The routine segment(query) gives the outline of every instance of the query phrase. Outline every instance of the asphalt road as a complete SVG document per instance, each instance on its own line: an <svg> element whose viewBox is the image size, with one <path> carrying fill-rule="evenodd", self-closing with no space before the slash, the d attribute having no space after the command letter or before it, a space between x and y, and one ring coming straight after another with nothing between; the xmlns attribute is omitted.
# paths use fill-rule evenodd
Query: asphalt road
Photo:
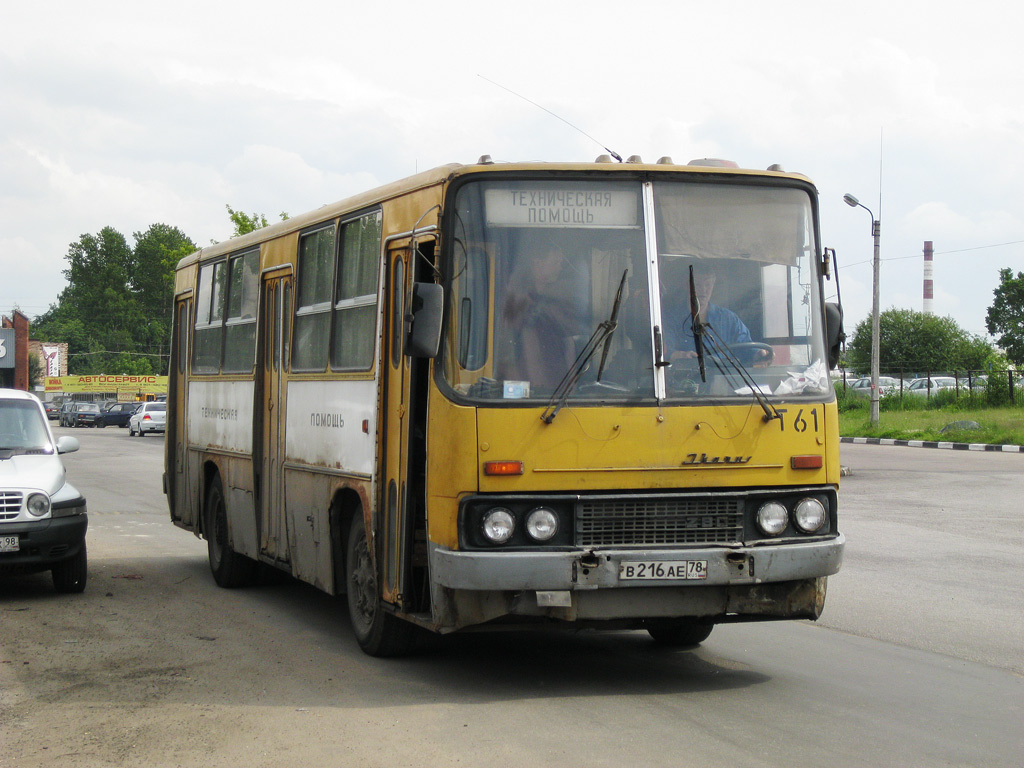
<svg viewBox="0 0 1024 768"><path fill-rule="evenodd" d="M656 648L643 633L470 634L449 638L414 659L378 660L362 655L351 635L343 603L287 579L270 579L262 587L228 592L214 586L205 562L205 543L170 524L160 487L163 439L110 430L58 430L79 436L83 450L65 457L70 477L89 499L90 582L83 596L56 596L46 575L0 580L0 766L641 766L1020 766L1024 752L1024 570L1020 565L1024 456L844 444L841 457L854 473L842 483L840 525L849 541L842 572L830 580L827 608L821 621L720 626L699 650L669 651Z"/></svg>

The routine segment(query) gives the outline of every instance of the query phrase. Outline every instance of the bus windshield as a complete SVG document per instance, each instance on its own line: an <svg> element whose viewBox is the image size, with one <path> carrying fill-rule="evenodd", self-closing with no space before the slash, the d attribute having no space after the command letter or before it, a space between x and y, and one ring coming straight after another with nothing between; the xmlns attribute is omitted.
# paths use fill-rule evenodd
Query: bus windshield
<svg viewBox="0 0 1024 768"><path fill-rule="evenodd" d="M543 180L470 181L457 190L449 238L448 320L443 367L448 386L459 396L478 401L548 401L569 376L579 379L564 396L570 401L698 400L708 398L750 398L752 394L821 397L830 388L821 325L820 281L814 266L817 250L810 195L800 188L680 181Z"/></svg>

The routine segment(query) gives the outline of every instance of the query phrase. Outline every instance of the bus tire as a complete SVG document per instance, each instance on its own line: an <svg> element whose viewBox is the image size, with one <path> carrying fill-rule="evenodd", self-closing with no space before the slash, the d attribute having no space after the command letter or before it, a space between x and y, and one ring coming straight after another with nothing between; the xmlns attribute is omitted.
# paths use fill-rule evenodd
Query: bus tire
<svg viewBox="0 0 1024 768"><path fill-rule="evenodd" d="M354 634L361 649L370 656L389 657L405 655L414 649L416 626L395 617L384 608L380 595L377 576L369 546L362 514L358 511L352 518L347 537L345 568L348 609Z"/></svg>
<svg viewBox="0 0 1024 768"><path fill-rule="evenodd" d="M59 593L70 594L83 592L86 586L88 572L86 544L83 540L80 551L74 556L55 565L51 570L51 575L55 590Z"/></svg>
<svg viewBox="0 0 1024 768"><path fill-rule="evenodd" d="M257 562L234 551L231 547L229 540L223 489L219 475L214 475L208 490L204 510L204 534L207 540L209 564L216 583L222 588L235 588L251 585L255 579L258 566Z"/></svg>
<svg viewBox="0 0 1024 768"><path fill-rule="evenodd" d="M661 621L648 625L646 629L656 644L671 647L693 647L700 644L709 637L714 627L713 624L696 621L679 620L675 621Z"/></svg>

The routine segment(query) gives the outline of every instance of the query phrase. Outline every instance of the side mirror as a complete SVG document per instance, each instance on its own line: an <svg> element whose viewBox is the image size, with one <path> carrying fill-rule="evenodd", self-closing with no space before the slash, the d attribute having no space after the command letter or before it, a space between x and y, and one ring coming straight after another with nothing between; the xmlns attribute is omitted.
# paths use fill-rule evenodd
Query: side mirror
<svg viewBox="0 0 1024 768"><path fill-rule="evenodd" d="M79 450L80 444L77 438L65 435L58 438L56 442L57 453L60 454L75 452Z"/></svg>
<svg viewBox="0 0 1024 768"><path fill-rule="evenodd" d="M841 344L846 339L843 324L843 309L838 303L825 303L826 339L828 346L828 360L830 369L836 368L839 362L841 353Z"/></svg>
<svg viewBox="0 0 1024 768"><path fill-rule="evenodd" d="M437 356L440 344L443 309L443 287L433 283L414 283L410 313L411 325L406 346L406 354L412 357L433 358Z"/></svg>

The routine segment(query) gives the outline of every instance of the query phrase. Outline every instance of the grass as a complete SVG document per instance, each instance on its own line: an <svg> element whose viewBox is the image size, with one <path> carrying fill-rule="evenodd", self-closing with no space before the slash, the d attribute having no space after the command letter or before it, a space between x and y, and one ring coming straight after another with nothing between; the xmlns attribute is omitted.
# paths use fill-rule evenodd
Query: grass
<svg viewBox="0 0 1024 768"><path fill-rule="evenodd" d="M1024 445L1024 408L1012 406L988 407L979 399L967 398L922 407L921 403L882 399L878 427L871 428L869 403L865 399L841 398L839 420L840 434L844 437L868 437L1006 445ZM980 429L952 429L942 433L944 427L958 421L973 421L980 425Z"/></svg>

